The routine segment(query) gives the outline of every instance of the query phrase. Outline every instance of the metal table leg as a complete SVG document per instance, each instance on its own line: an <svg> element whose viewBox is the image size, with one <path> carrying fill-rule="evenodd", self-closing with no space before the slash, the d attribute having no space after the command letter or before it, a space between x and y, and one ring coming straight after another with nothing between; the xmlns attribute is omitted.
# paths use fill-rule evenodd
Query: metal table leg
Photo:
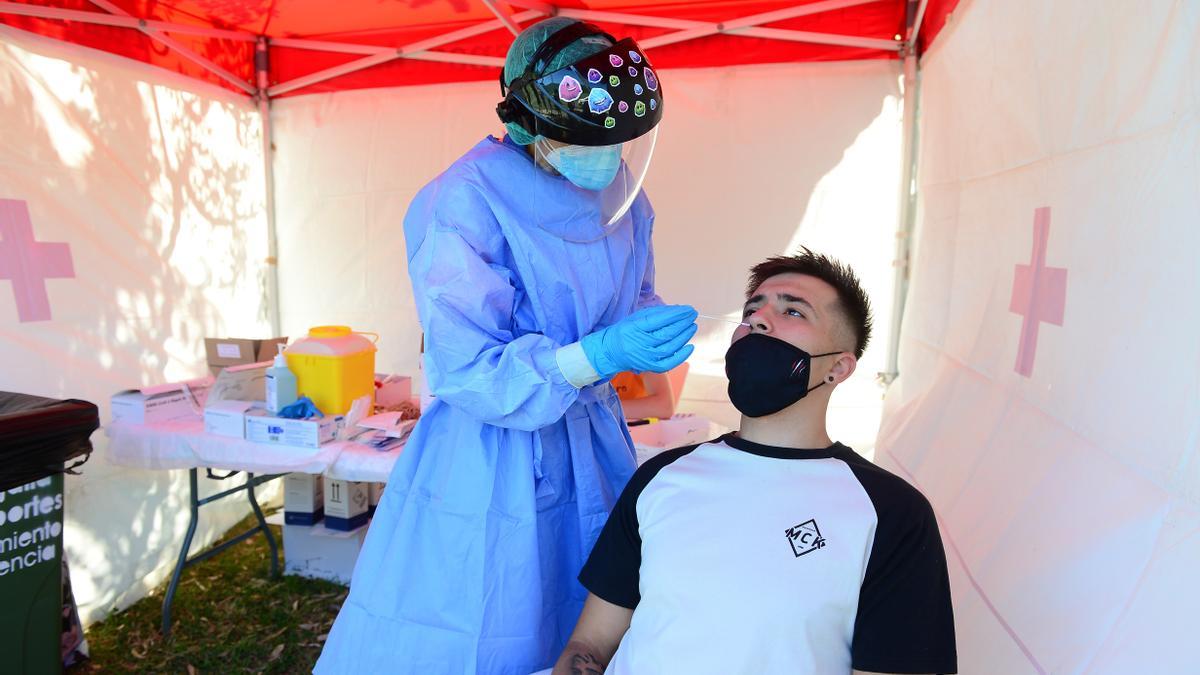
<svg viewBox="0 0 1200 675"><path fill-rule="evenodd" d="M202 499L198 498L198 482L197 469L192 467L189 471L190 505L189 524L171 580L164 598L162 616L162 632L164 639L170 637L171 607L183 571L186 567L203 561L261 532L267 540L271 553L271 575L276 578L279 574L278 547L274 536L266 522L254 493L254 487L281 477L286 474L272 474L256 477L248 471L246 483ZM191 558L187 558L199 519L199 507L243 491L244 490L258 522L256 526L222 543ZM215 479L226 479L238 472L222 477L215 476L209 469L208 476Z"/></svg>
<svg viewBox="0 0 1200 675"><path fill-rule="evenodd" d="M267 540L270 550L271 575L273 579L280 576L278 557L278 548L275 538L266 521L256 498L254 489L257 484L252 473L247 473L247 496L258 522L257 529L261 530Z"/></svg>
<svg viewBox="0 0 1200 675"><path fill-rule="evenodd" d="M198 522L198 509L199 511L197 469L192 467L189 471L190 497L190 515L188 527L175 568L164 599L162 617L162 631L164 639L170 636L170 611L174 596L183 570L187 565L187 557Z"/></svg>

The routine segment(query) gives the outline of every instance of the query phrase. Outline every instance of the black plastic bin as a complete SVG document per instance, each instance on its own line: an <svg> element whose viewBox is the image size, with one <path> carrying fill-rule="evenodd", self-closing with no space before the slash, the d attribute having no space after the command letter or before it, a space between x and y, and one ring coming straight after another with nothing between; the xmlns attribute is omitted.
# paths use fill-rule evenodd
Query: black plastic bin
<svg viewBox="0 0 1200 675"><path fill-rule="evenodd" d="M83 463L91 451L90 435L100 426L96 405L80 400L58 400L0 391L0 672L39 673L61 673L63 521L63 473Z"/></svg>

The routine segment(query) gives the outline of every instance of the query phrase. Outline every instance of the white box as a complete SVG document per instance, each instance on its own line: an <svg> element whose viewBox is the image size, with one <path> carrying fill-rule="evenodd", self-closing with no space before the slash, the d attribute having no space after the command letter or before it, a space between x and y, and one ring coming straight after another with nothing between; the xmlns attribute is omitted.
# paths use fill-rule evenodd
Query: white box
<svg viewBox="0 0 1200 675"><path fill-rule="evenodd" d="M288 525L311 526L322 519L324 512L323 476L317 474L297 473L292 473L285 476L284 515L284 523Z"/></svg>
<svg viewBox="0 0 1200 675"><path fill-rule="evenodd" d="M368 486L369 490L368 511L369 516L373 517L376 511L386 484L381 482L371 482Z"/></svg>
<svg viewBox="0 0 1200 675"><path fill-rule="evenodd" d="M319 448L321 444L332 440L341 424L343 418L339 416L327 416L320 418L303 420L279 418L267 415L265 411L252 410L247 413L245 420L245 438L253 442L311 448Z"/></svg>
<svg viewBox="0 0 1200 675"><path fill-rule="evenodd" d="M282 527L285 563L285 574L324 579L348 585L359 553L362 547L368 528L361 527L349 532L333 531L321 525L311 527L286 525Z"/></svg>
<svg viewBox="0 0 1200 675"><path fill-rule="evenodd" d="M245 417L247 412L255 406L255 402L231 400L215 401L204 409L204 428L206 433L237 438L245 438Z"/></svg>
<svg viewBox="0 0 1200 675"><path fill-rule="evenodd" d="M228 400L240 400L265 401L266 397L265 391L266 371L272 361L224 367L215 378L209 396L209 401Z"/></svg>
<svg viewBox="0 0 1200 675"><path fill-rule="evenodd" d="M349 531L365 524L368 518L369 490L367 482L361 482L329 479L325 481L324 492L325 524L330 529Z"/></svg>
<svg viewBox="0 0 1200 675"><path fill-rule="evenodd" d="M113 395L110 400L113 421L136 424L152 424L187 417L200 415L213 382L211 376L194 380L124 390Z"/></svg>
<svg viewBox="0 0 1200 675"><path fill-rule="evenodd" d="M678 415L655 423L632 426L629 430L636 452L636 461L639 466L650 458L666 450L707 442L728 433L730 429L697 415L682 416Z"/></svg>
<svg viewBox="0 0 1200 675"><path fill-rule="evenodd" d="M381 384L376 389L375 402L377 406L384 407L392 406L412 401L412 378L408 376L394 375L387 375L376 373L374 378Z"/></svg>

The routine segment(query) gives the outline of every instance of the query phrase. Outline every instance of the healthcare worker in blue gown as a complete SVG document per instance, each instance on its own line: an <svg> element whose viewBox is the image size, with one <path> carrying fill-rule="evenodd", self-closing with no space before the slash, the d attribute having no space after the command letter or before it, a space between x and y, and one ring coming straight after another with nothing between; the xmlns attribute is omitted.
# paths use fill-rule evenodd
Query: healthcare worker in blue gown
<svg viewBox="0 0 1200 675"><path fill-rule="evenodd" d="M405 218L408 264L426 344L425 375L436 399L425 411L393 470L359 557L348 596L327 639L315 672L524 675L552 666L572 630L586 596L576 577L618 495L635 468L635 456L617 397L607 380L622 370L666 372L689 357L697 313L688 306L664 306L655 292L651 239L654 213L641 188L662 113L662 88L634 40L616 40L594 26L560 17L530 26L514 40L504 67L498 113L509 131L503 140L487 137L419 192Z"/></svg>

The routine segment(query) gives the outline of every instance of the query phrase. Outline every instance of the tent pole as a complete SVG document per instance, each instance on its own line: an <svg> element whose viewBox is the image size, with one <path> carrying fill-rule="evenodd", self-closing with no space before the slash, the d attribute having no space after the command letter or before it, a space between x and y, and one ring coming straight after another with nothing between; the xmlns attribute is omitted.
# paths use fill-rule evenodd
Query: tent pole
<svg viewBox="0 0 1200 675"><path fill-rule="evenodd" d="M15 15L126 28L133 29L194 35L246 42L252 42L256 39L253 34L246 32L180 24L140 18L126 14L108 14L86 11L0 1L0 14Z"/></svg>
<svg viewBox="0 0 1200 675"><path fill-rule="evenodd" d="M520 26L511 18L507 12L497 6L493 0L481 0L496 17L515 36L519 35L521 31Z"/></svg>
<svg viewBox="0 0 1200 675"><path fill-rule="evenodd" d="M670 28L676 31L638 41L644 50L722 34L777 40L855 47L888 51L898 51L902 45L892 40L762 27L763 24L874 3L881 0L822 0L773 11L746 16L720 23L566 7L558 8L557 15L576 19L661 28ZM529 8L544 8L543 3L529 0L508 0L510 5Z"/></svg>
<svg viewBox="0 0 1200 675"><path fill-rule="evenodd" d="M902 323L908 287L911 253L911 239L915 224L918 192L916 182L919 102L920 90L920 69L918 36L929 0L908 0L906 8L906 38L902 51L904 62L903 140L899 222L895 242L893 299L886 368L878 377L886 389L899 377L898 363Z"/></svg>
<svg viewBox="0 0 1200 675"><path fill-rule="evenodd" d="M916 52L918 46L917 41L926 11L928 0L920 0L913 23L911 35L909 38L910 49Z"/></svg>
<svg viewBox="0 0 1200 675"><path fill-rule="evenodd" d="M385 47L375 48L370 56L271 86L268 91L269 96L274 97L349 73L382 64L400 58L467 63L492 67L503 66L503 58L478 55L430 51L435 48L502 28L503 24L497 18L445 34L398 47ZM328 49L328 42L309 42L304 40L288 39L273 41L276 46L318 49ZM519 23L542 15L538 11L529 11L513 15L512 20Z"/></svg>
<svg viewBox="0 0 1200 675"><path fill-rule="evenodd" d="M241 79L207 58L194 52L174 39L158 31L142 25L136 28L153 40L161 44L186 59L212 73L248 94L253 95L255 89ZM90 0L91 3L114 15L127 17L131 15L108 0Z"/></svg>
<svg viewBox="0 0 1200 675"><path fill-rule="evenodd" d="M275 199L275 185L273 173L273 160L274 156L272 126L270 114L270 99L268 95L269 81L269 45L265 36L259 36L256 45L254 66L255 70L257 91L256 95L262 128L265 189L265 207L267 223L267 308L273 337L281 336L281 331L278 258Z"/></svg>
<svg viewBox="0 0 1200 675"><path fill-rule="evenodd" d="M886 370L878 375L880 380L886 388L899 376L898 359L900 335L908 283L909 273L911 234L915 223L917 192L915 183L916 175L918 120L918 100L920 84L919 62L914 50L909 46L904 57L903 144L898 227L895 238L893 295Z"/></svg>

